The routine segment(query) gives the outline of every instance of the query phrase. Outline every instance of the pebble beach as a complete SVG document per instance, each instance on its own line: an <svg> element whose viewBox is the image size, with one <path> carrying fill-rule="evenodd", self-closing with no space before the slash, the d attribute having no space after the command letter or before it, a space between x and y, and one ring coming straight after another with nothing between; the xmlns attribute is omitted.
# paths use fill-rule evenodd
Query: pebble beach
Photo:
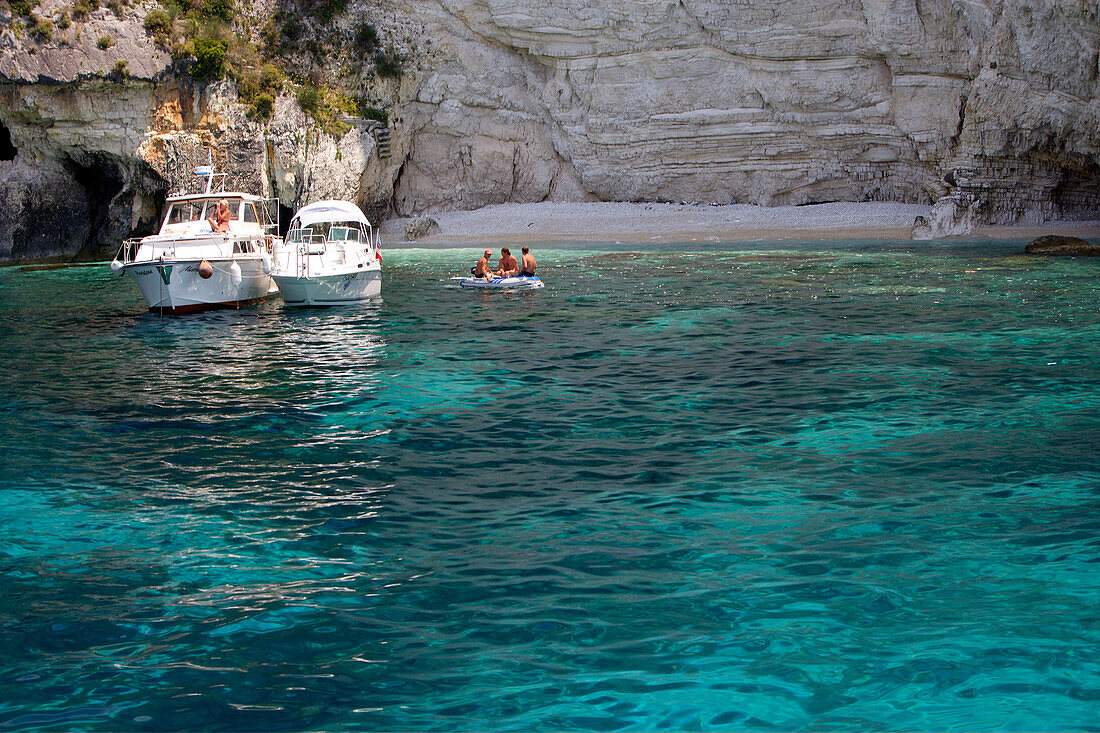
<svg viewBox="0 0 1100 733"><path fill-rule="evenodd" d="M932 215L932 206L889 202L844 202L799 206L767 207L743 204L592 202L544 202L540 203L494 205L475 210L430 213L439 230L415 241L425 244L458 244L489 241L528 241L669 242L823 240L878 238L896 241L911 238L915 218ZM1100 237L1100 221L1063 221L1010 227L982 227L967 237L1024 239L1045 234L1057 233L1085 237ZM382 223L382 238L390 244L410 241L405 230L410 218L396 218Z"/></svg>

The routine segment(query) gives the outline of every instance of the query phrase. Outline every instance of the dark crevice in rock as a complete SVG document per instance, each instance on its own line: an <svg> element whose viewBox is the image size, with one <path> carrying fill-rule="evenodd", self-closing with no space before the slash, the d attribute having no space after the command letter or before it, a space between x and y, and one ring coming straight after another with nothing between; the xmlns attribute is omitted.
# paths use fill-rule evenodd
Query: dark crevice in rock
<svg viewBox="0 0 1100 733"><path fill-rule="evenodd" d="M393 180L393 191L390 209L395 212L398 216L407 216L411 213L404 208L404 196L399 201L399 189L402 183L402 179L408 159L407 156L400 166Z"/></svg>
<svg viewBox="0 0 1100 733"><path fill-rule="evenodd" d="M0 161L10 161L14 159L18 153L17 149L14 145L11 136L10 131L1 119L0 121Z"/></svg>
<svg viewBox="0 0 1100 733"><path fill-rule="evenodd" d="M278 208L278 233L280 237L285 237L289 229L290 224L294 214L293 208L285 205L281 201L277 203Z"/></svg>
<svg viewBox="0 0 1100 733"><path fill-rule="evenodd" d="M966 108L968 100L968 95L962 93L960 100L958 123L953 139L953 143L957 143L963 133L965 125Z"/></svg>
<svg viewBox="0 0 1100 733"><path fill-rule="evenodd" d="M81 244L76 258L85 259L93 257L110 248L114 240L120 240L129 234L129 216L123 217L116 199L123 190L125 179L124 173L119 163L107 155L93 153L84 155L80 161L70 158L66 162L66 168L83 191L88 207L89 230L86 241ZM132 194L128 198L132 201Z"/></svg>

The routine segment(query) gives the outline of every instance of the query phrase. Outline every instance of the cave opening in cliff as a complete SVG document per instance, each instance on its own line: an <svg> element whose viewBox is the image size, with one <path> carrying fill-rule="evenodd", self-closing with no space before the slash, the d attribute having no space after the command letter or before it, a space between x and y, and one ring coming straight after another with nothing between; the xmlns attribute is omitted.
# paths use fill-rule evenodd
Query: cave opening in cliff
<svg viewBox="0 0 1100 733"><path fill-rule="evenodd" d="M289 229L290 223L294 213L293 208L283 205L280 200L278 203L278 233L280 237L285 237Z"/></svg>
<svg viewBox="0 0 1100 733"><path fill-rule="evenodd" d="M18 152L12 141L10 131L1 119L0 121L0 161L10 161L14 159Z"/></svg>
<svg viewBox="0 0 1100 733"><path fill-rule="evenodd" d="M90 227L88 237L81 250L81 255L96 251L111 240L111 203L121 191L124 184L123 172L117 162L106 156L89 155L79 160L69 159L67 167L73 178L83 191L87 203Z"/></svg>

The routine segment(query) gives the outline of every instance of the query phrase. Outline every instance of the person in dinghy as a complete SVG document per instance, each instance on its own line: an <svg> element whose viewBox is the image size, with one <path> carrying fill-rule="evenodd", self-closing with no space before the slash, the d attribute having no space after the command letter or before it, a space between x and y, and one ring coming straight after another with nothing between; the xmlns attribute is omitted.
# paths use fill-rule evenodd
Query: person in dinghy
<svg viewBox="0 0 1100 733"><path fill-rule="evenodd" d="M528 246L524 245L521 250L522 254L522 263L520 269L519 267L518 275L522 277L535 277L536 262L533 256L530 254Z"/></svg>
<svg viewBox="0 0 1100 733"><path fill-rule="evenodd" d="M492 250L486 249L484 253L472 270L474 277L483 278L488 281L494 277L494 273L489 264L489 259Z"/></svg>
<svg viewBox="0 0 1100 733"><path fill-rule="evenodd" d="M514 277L519 274L519 269L517 261L511 254L509 248L503 247L501 250L501 256L498 262L498 269L496 274L500 277L505 278Z"/></svg>

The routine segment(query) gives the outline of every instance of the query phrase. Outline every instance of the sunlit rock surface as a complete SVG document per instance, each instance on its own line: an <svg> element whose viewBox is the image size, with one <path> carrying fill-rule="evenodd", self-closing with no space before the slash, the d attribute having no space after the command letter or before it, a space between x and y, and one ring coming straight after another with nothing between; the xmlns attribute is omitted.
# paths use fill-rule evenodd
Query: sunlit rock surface
<svg viewBox="0 0 1100 733"><path fill-rule="evenodd" d="M84 256L104 250L128 233L150 228L164 194L186 183L192 166L210 155L235 186L279 197L286 211L319 198L349 198L370 209L406 215L508 202L614 200L736 202L775 205L868 200L938 203L926 229L936 236L967 233L973 226L1100 216L1100 8L1083 0L641 0L625 3L604 0L352 0L333 28L315 31L336 36L369 19L409 60L390 107L393 157L381 158L368 122L353 120L339 140L320 132L289 96L278 99L275 118L265 125L247 119L230 83L203 86L174 77L170 59L141 28L147 3L118 19L105 8L47 42L7 29L0 36L0 258L76 255L67 236L76 233ZM329 84L358 84L336 61L322 69ZM260 22L284 2L260 0L250 6ZM36 216L41 209L57 211L69 224L59 227ZM116 41L105 50L95 42L103 34ZM42 15L62 0L45 0ZM126 75L112 71L125 60Z"/></svg>

